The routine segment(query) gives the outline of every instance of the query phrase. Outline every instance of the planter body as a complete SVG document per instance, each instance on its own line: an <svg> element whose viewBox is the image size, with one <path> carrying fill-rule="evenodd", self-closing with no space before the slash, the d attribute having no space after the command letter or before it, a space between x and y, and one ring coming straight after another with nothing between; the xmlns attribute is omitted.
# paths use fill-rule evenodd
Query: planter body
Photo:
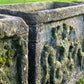
<svg viewBox="0 0 84 84"><path fill-rule="evenodd" d="M29 38L28 36L29 44L28 42L29 47L28 48L29 52L28 56L29 61L28 80L29 84L70 84L74 84L78 78L79 79L82 76L83 72L84 64L83 66L84 60L84 53L83 55L84 50L83 46L84 38L84 15L84 5L78 5L78 3L74 3L58 2L54 2L50 1L50 2L29 3L21 4L3 5L0 6L0 13L5 14L22 17L26 22L29 27Z"/></svg>

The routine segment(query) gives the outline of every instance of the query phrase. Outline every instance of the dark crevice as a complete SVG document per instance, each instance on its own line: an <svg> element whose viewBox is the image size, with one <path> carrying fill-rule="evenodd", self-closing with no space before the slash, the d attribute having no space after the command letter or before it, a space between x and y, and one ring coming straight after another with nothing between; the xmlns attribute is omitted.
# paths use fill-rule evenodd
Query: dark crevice
<svg viewBox="0 0 84 84"><path fill-rule="evenodd" d="M78 56L77 60L78 59L77 61L79 66L81 66L81 61L82 57L81 53L81 49L78 49L77 58Z"/></svg>
<svg viewBox="0 0 84 84"><path fill-rule="evenodd" d="M35 61L36 59L35 59L36 57L35 56L36 56L36 42L34 43L34 42L32 43L32 42L30 42L28 43L28 50L29 50L29 53L28 53L28 62L29 62L29 66L28 67L30 69L28 70L28 82L29 82L29 84L36 84L36 67L35 67L36 66L36 61ZM29 26L29 35L28 38L29 38L29 40L32 40L32 41L35 40L36 41L37 33L36 33L36 27L31 25L31 26ZM33 30L31 30L31 27ZM32 27L33 27L33 28Z"/></svg>

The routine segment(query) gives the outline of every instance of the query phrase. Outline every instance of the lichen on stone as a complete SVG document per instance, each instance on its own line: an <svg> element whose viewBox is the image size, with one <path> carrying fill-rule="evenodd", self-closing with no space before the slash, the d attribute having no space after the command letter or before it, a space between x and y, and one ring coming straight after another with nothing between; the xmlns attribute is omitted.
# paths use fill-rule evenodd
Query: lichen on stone
<svg viewBox="0 0 84 84"><path fill-rule="evenodd" d="M20 70L21 68L20 67L20 63L19 66L18 65L19 62L17 62L17 57L18 53L21 54L20 56L22 56L21 51L22 49L21 50L21 45L19 43L19 41L18 41L20 39L18 37L12 36L14 37L8 37L0 38L0 79L3 83L4 84L21 84L21 83L17 81L22 81L18 79L20 79L20 72L21 74ZM14 40L16 39L14 38L18 38L18 39L18 40L17 41ZM19 73L18 75L18 71L19 69ZM15 42L15 44L13 43ZM18 69L16 68L18 67Z"/></svg>
<svg viewBox="0 0 84 84"><path fill-rule="evenodd" d="M83 77L76 81L76 84L84 84L84 74Z"/></svg>
<svg viewBox="0 0 84 84"><path fill-rule="evenodd" d="M42 50L41 57L41 67L42 75L41 84L60 84L65 82L63 81L66 81L69 75L70 76L76 69L77 71L77 67L80 67L81 70L83 67L84 59L83 61L84 55L82 51L82 48L80 42L77 37L76 34L75 30L73 26L69 26L69 25L65 23L64 22L62 26L58 25L56 28L52 28L51 35L52 35L50 39L51 39L53 40L49 43L50 42L45 42L45 44Z"/></svg>
<svg viewBox="0 0 84 84"><path fill-rule="evenodd" d="M12 49L10 45L10 40L6 41L8 40L1 40L0 38L0 80L5 81L7 82L8 81L3 78L6 77L6 72L5 74L6 69L3 68L5 67L9 67L7 69L11 66L12 62ZM6 83L9 84L11 83ZM6 44L5 45L5 43L6 43ZM4 84L4 83L3 82L3 84Z"/></svg>
<svg viewBox="0 0 84 84"><path fill-rule="evenodd" d="M2 46L3 50L0 54L1 54L0 57L0 69L3 65L10 66L11 65L12 59L12 50L9 46L9 45L4 45L4 42L3 43L4 46L3 47Z"/></svg>

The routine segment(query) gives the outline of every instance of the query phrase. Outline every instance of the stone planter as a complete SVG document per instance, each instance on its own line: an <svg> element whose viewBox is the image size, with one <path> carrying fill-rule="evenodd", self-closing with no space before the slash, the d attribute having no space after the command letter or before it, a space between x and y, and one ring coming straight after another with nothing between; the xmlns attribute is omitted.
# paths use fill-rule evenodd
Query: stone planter
<svg viewBox="0 0 84 84"><path fill-rule="evenodd" d="M74 3L83 4L84 4L84 1L73 1Z"/></svg>
<svg viewBox="0 0 84 84"><path fill-rule="evenodd" d="M11 16L3 15L0 14L0 84L28 84L28 27L24 21L20 18L19 17L15 17Z"/></svg>
<svg viewBox="0 0 84 84"><path fill-rule="evenodd" d="M84 64L84 56L83 52L84 50L83 46L84 38L84 16L84 5L78 5L78 3L74 3L58 2L54 2L50 1L50 2L29 3L19 4L5 5L1 5L0 12L0 13L5 14L7 14L21 17L25 20L29 27L29 38L28 36L29 42L28 44L29 48L28 47L29 51L28 57L29 61L29 68L28 73L29 79L28 77L29 84L67 84L67 80L68 82L68 84L73 84L73 81L77 81L75 80L74 80L79 72L80 72L82 76L82 71L84 67L83 62ZM72 82L69 83L68 78L69 80L72 76L73 78Z"/></svg>

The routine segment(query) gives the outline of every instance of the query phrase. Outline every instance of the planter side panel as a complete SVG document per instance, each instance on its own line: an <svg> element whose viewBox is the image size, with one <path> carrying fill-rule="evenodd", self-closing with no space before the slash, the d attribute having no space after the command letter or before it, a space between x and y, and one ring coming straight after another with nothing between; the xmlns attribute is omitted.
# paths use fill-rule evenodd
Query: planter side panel
<svg viewBox="0 0 84 84"><path fill-rule="evenodd" d="M29 66L29 73L30 74L34 75L31 77L29 76L29 83L32 84L36 83L37 84L48 84L46 83L55 84L59 84L67 82L65 81L71 78L68 77L72 76L73 78L75 74L75 77L77 72L81 72L82 69L83 71L84 65L83 67L84 60L83 62L84 57L83 50L83 40L84 32L83 34L84 27L83 22L84 22L83 18L84 16L82 14L81 16L77 16L72 18L70 18L60 21L47 23L43 24L39 24L31 26L30 31L30 35L31 33L32 38L29 39ZM37 34L32 34L32 32L34 32ZM31 80L35 81L31 83ZM30 54L34 53L33 54L33 55Z"/></svg>

